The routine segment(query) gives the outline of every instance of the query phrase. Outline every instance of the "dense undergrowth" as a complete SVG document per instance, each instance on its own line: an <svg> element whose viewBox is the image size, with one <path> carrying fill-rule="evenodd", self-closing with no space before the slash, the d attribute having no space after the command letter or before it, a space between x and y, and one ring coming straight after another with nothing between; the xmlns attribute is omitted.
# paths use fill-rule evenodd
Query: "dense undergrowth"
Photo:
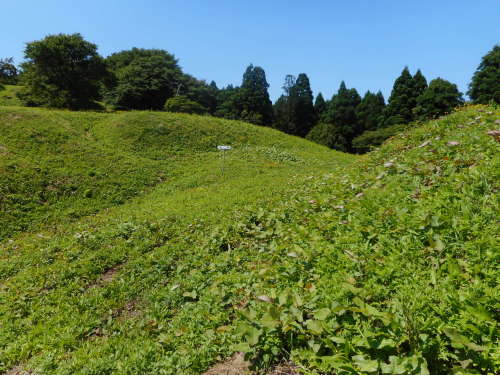
<svg viewBox="0 0 500 375"><path fill-rule="evenodd" d="M0 141L4 148L2 173L11 179L3 187L27 198L44 185L17 167L40 163L50 176L75 176L76 190L25 212L15 201L2 202L2 212L16 212L3 223L25 223L4 231L0 251L0 373L19 365L40 374L197 374L236 351L244 351L256 370L263 370L284 359L291 359L305 374L495 374L500 368L498 338L498 170L498 143L486 133L499 127L500 110L490 107L470 107L397 136L376 151L362 157L342 154L269 130L238 123L206 118L202 128L198 117L148 113L104 114L58 112L22 109L1 109L2 123L9 135ZM90 142L70 144L52 124L42 143L34 128L50 123L73 124L62 133L76 132L72 143L87 135ZM126 186L144 181L121 200L106 200L111 185ZM227 158L222 172L220 156L210 150L221 142L238 146ZM37 116L48 116L43 121L31 122ZM93 177L105 174L100 185ZM16 123L25 132L13 132ZM159 169L166 177L158 182Z"/></svg>

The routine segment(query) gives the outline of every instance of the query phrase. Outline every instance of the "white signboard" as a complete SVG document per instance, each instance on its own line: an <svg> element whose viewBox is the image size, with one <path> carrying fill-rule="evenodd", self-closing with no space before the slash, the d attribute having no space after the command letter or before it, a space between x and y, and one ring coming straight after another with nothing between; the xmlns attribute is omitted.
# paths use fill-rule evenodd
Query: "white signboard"
<svg viewBox="0 0 500 375"><path fill-rule="evenodd" d="M219 150L231 150L232 148L231 146L225 145L218 145L217 148Z"/></svg>

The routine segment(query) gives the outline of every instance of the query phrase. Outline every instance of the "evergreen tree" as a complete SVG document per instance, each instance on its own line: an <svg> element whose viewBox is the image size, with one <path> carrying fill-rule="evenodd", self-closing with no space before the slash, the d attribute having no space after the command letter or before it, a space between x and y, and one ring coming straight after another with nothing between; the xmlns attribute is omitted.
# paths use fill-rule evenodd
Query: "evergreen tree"
<svg viewBox="0 0 500 375"><path fill-rule="evenodd" d="M419 120L423 120L431 118L435 118L450 112L456 107L463 104L463 98L456 85L451 83L448 81L440 78L436 78L430 82L428 87L417 99L417 105L415 109L415 114Z"/></svg>
<svg viewBox="0 0 500 375"><path fill-rule="evenodd" d="M240 118L245 121L260 125L266 125L271 126L273 121L273 110L272 103L269 97L268 89L269 85L266 79L265 71L260 67L250 64L245 71L239 97L241 109Z"/></svg>
<svg viewBox="0 0 500 375"><path fill-rule="evenodd" d="M491 102L500 103L500 45L495 45L492 50L487 53L483 58L479 66L474 74L470 84L468 94L474 103L485 104Z"/></svg>
<svg viewBox="0 0 500 375"><path fill-rule="evenodd" d="M358 120L359 127L358 132L361 133L367 130L376 130L383 121L383 115L385 107L385 101L383 96L380 91L376 94L367 91L361 102L356 109L356 113Z"/></svg>
<svg viewBox="0 0 500 375"><path fill-rule="evenodd" d="M275 120L274 127L288 134L297 134L297 126L294 115L295 101L296 97L294 93L294 89L296 82L296 78L292 75L287 75L285 78L285 82L282 87L284 94L274 103L274 112Z"/></svg>
<svg viewBox="0 0 500 375"><path fill-rule="evenodd" d="M298 74L298 76L293 87L291 96L293 105L292 110L293 121L295 124L295 135L302 137L306 136L317 121L317 119L313 103L313 96L308 77L305 73Z"/></svg>
<svg viewBox="0 0 500 375"><path fill-rule="evenodd" d="M322 94L323 93L319 93L316 98L315 100L314 107L314 111L315 109L317 119L320 120L325 112L327 108L327 104Z"/></svg>
<svg viewBox="0 0 500 375"><path fill-rule="evenodd" d="M407 67L405 67L400 75L395 81L386 109L384 125L385 126L402 123L407 123L413 121L413 113L412 111L416 103L416 97L414 89L414 81Z"/></svg>
<svg viewBox="0 0 500 375"><path fill-rule="evenodd" d="M325 116L326 121L334 125L337 129L339 135L346 140L349 149L349 145L353 138L360 134L360 130L356 114L356 107L361 103L361 98L355 89L347 89L344 81L342 81L337 94L333 96L330 103Z"/></svg>
<svg viewBox="0 0 500 375"><path fill-rule="evenodd" d="M415 102L414 105L416 105L416 98L422 94L428 86L426 78L424 77L419 68L413 77L413 86Z"/></svg>

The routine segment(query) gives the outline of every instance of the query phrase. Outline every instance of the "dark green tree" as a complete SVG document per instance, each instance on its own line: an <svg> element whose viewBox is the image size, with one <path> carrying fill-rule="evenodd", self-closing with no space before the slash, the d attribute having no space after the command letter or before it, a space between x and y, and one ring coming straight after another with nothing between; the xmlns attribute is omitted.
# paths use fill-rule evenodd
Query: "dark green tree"
<svg viewBox="0 0 500 375"><path fill-rule="evenodd" d="M217 102L217 108L216 106L215 116L235 120L240 118L241 111L240 88L238 87L233 87L231 84L226 87L218 90L216 98Z"/></svg>
<svg viewBox="0 0 500 375"><path fill-rule="evenodd" d="M321 119L327 108L327 103L324 98L322 94L323 93L319 93L316 98L314 103L314 107L316 114L317 119Z"/></svg>
<svg viewBox="0 0 500 375"><path fill-rule="evenodd" d="M300 73L296 79L293 75L287 75L283 86L284 94L277 101L274 106L275 118L275 127L289 134L305 137L317 121L317 117L313 102L313 96L308 77L305 73Z"/></svg>
<svg viewBox="0 0 500 375"><path fill-rule="evenodd" d="M273 122L273 110L272 103L269 97L268 89L269 85L266 79L265 71L260 67L250 64L247 68L243 76L243 79L238 98L241 110L239 118L244 121L250 122L255 124L271 126Z"/></svg>
<svg viewBox="0 0 500 375"><path fill-rule="evenodd" d="M341 132L341 128L338 127L333 124L325 123L319 123L313 127L307 135L306 139L339 151L348 152L350 149L350 143Z"/></svg>
<svg viewBox="0 0 500 375"><path fill-rule="evenodd" d="M440 78L436 78L430 82L428 87L417 99L417 105L415 109L415 114L418 119L423 120L431 118L435 118L450 112L456 107L461 105L464 103L463 98L456 85L446 80Z"/></svg>
<svg viewBox="0 0 500 375"><path fill-rule="evenodd" d="M416 98L422 94L428 86L427 81L425 77L419 69L415 74L413 77L413 88L414 92L413 95L415 99L415 101L414 106L416 103Z"/></svg>
<svg viewBox="0 0 500 375"><path fill-rule="evenodd" d="M0 84L4 84L13 85L17 84L18 78L18 71L16 66L15 66L13 58L5 58L0 60Z"/></svg>
<svg viewBox="0 0 500 375"><path fill-rule="evenodd" d="M289 98L293 98L292 115L294 119L295 129L296 130L295 135L302 137L306 136L318 120L314 109L313 100L313 96L308 77L305 73L300 73L297 78L293 87Z"/></svg>
<svg viewBox="0 0 500 375"><path fill-rule="evenodd" d="M385 101L383 96L380 91L376 94L367 91L363 98L361 102L356 109L356 113L358 120L359 130L358 128L358 133L368 130L374 130L378 128L383 121L383 117L385 106Z"/></svg>
<svg viewBox="0 0 500 375"><path fill-rule="evenodd" d="M205 114L208 110L200 104L192 100L188 97L183 95L178 95L168 99L165 104L165 110L169 112L185 113L194 114Z"/></svg>
<svg viewBox="0 0 500 375"><path fill-rule="evenodd" d="M479 66L474 74L471 82L469 86L468 94L474 103L485 104L491 102L500 103L500 45L495 45L492 50L487 53L483 58Z"/></svg>
<svg viewBox="0 0 500 375"><path fill-rule="evenodd" d="M167 99L179 93L183 84L188 80L183 74L174 56L166 51L155 49L145 49L133 48L132 50L122 51L111 55L106 60L109 69L113 76L107 83L105 99L110 104L117 108L130 109L151 109L158 110L163 108Z"/></svg>
<svg viewBox="0 0 500 375"><path fill-rule="evenodd" d="M41 40L27 43L24 53L26 60L21 66L23 70L23 81L24 89L20 91L18 95L25 104L32 106L42 106L75 109L91 108L96 106L95 101L99 99L101 83L106 73L105 65L102 58L97 54L97 46L87 41L79 34L58 34L48 36Z"/></svg>
<svg viewBox="0 0 500 375"><path fill-rule="evenodd" d="M359 125L356 113L356 107L361 103L361 98L355 89L348 89L343 81L342 81L337 94L333 96L331 100L325 116L326 122L333 124L338 128L338 133L346 140L349 145L353 138L360 134L361 130L362 130Z"/></svg>
<svg viewBox="0 0 500 375"><path fill-rule="evenodd" d="M400 76L396 79L386 108L384 126L389 126L395 124L412 122L413 118L413 113L412 111L416 104L416 97L414 89L414 81L407 67L405 67Z"/></svg>
<svg viewBox="0 0 500 375"><path fill-rule="evenodd" d="M294 99L293 89L295 85L296 80L295 76L291 75L286 75L284 84L282 87L284 94L280 96L274 105L274 127L288 134L296 134L297 132L295 120L293 113L294 103Z"/></svg>

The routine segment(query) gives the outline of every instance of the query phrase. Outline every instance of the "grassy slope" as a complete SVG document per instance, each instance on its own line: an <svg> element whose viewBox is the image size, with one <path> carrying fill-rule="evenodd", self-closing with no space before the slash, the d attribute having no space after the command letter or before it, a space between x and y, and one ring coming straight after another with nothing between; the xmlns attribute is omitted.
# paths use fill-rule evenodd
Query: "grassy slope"
<svg viewBox="0 0 500 375"><path fill-rule="evenodd" d="M185 229L194 222L202 222L206 225L233 221L228 213L263 200L279 199L294 183L294 178L313 171L321 172L333 170L351 161L347 156L273 130L242 123L206 117L143 112L110 114L4 107L0 109L0 166L1 180L0 247L0 297L7 301L0 309L2 324L0 367L4 369L33 355L33 347L49 348L40 342L59 340L62 330L85 330L83 321L94 325L85 317L90 313L95 317L122 304L133 295L144 292L142 282L118 293L104 303L99 299L90 303L81 316L74 309L90 296L84 293L75 300L67 300L67 295L83 290L96 281L104 271L124 263L131 265L143 261L143 253L153 254L158 247L169 253L186 242ZM146 233L139 246L117 240L115 230L135 233L134 227L157 233L150 238ZM229 144L234 147L223 159L215 147L219 144ZM27 310L19 315L17 301L29 298ZM101 238L89 250L85 244L88 236ZM77 346L86 342L77 335L70 340ZM148 289L156 288L157 281L146 284Z"/></svg>
<svg viewBox="0 0 500 375"><path fill-rule="evenodd" d="M115 177L126 186L121 167L131 173L151 163L152 181L158 169L166 170L166 182L136 190L120 204L106 200L107 183L95 187L79 172L77 192L47 206L50 227L36 215L27 224L31 232L17 234L0 246L0 328L0 371L21 363L44 374L70 374L199 373L234 350L244 350L263 367L280 358L289 357L312 372L367 373L450 373L493 373L498 370L498 292L496 288L498 252L498 146L485 132L498 126L499 110L474 106L396 138L377 151L344 168L346 157L269 130L212 119L200 131L197 117L139 113L104 115L6 109L1 112L4 117L36 115L71 117L72 128L86 127L102 153L115 154L81 166L82 170L101 167L112 182ZM240 145L227 162L225 176L213 172L221 163L216 153L208 152L216 143L230 143ZM95 206L96 214L76 220L77 215L65 212L81 200ZM80 194L91 187L94 201ZM63 157L72 163L77 159L69 153ZM76 211L85 214L85 203Z"/></svg>
<svg viewBox="0 0 500 375"><path fill-rule="evenodd" d="M0 106L17 106L21 105L21 101L17 98L16 93L20 90L21 86L8 85L4 85L4 90L0 90Z"/></svg>

